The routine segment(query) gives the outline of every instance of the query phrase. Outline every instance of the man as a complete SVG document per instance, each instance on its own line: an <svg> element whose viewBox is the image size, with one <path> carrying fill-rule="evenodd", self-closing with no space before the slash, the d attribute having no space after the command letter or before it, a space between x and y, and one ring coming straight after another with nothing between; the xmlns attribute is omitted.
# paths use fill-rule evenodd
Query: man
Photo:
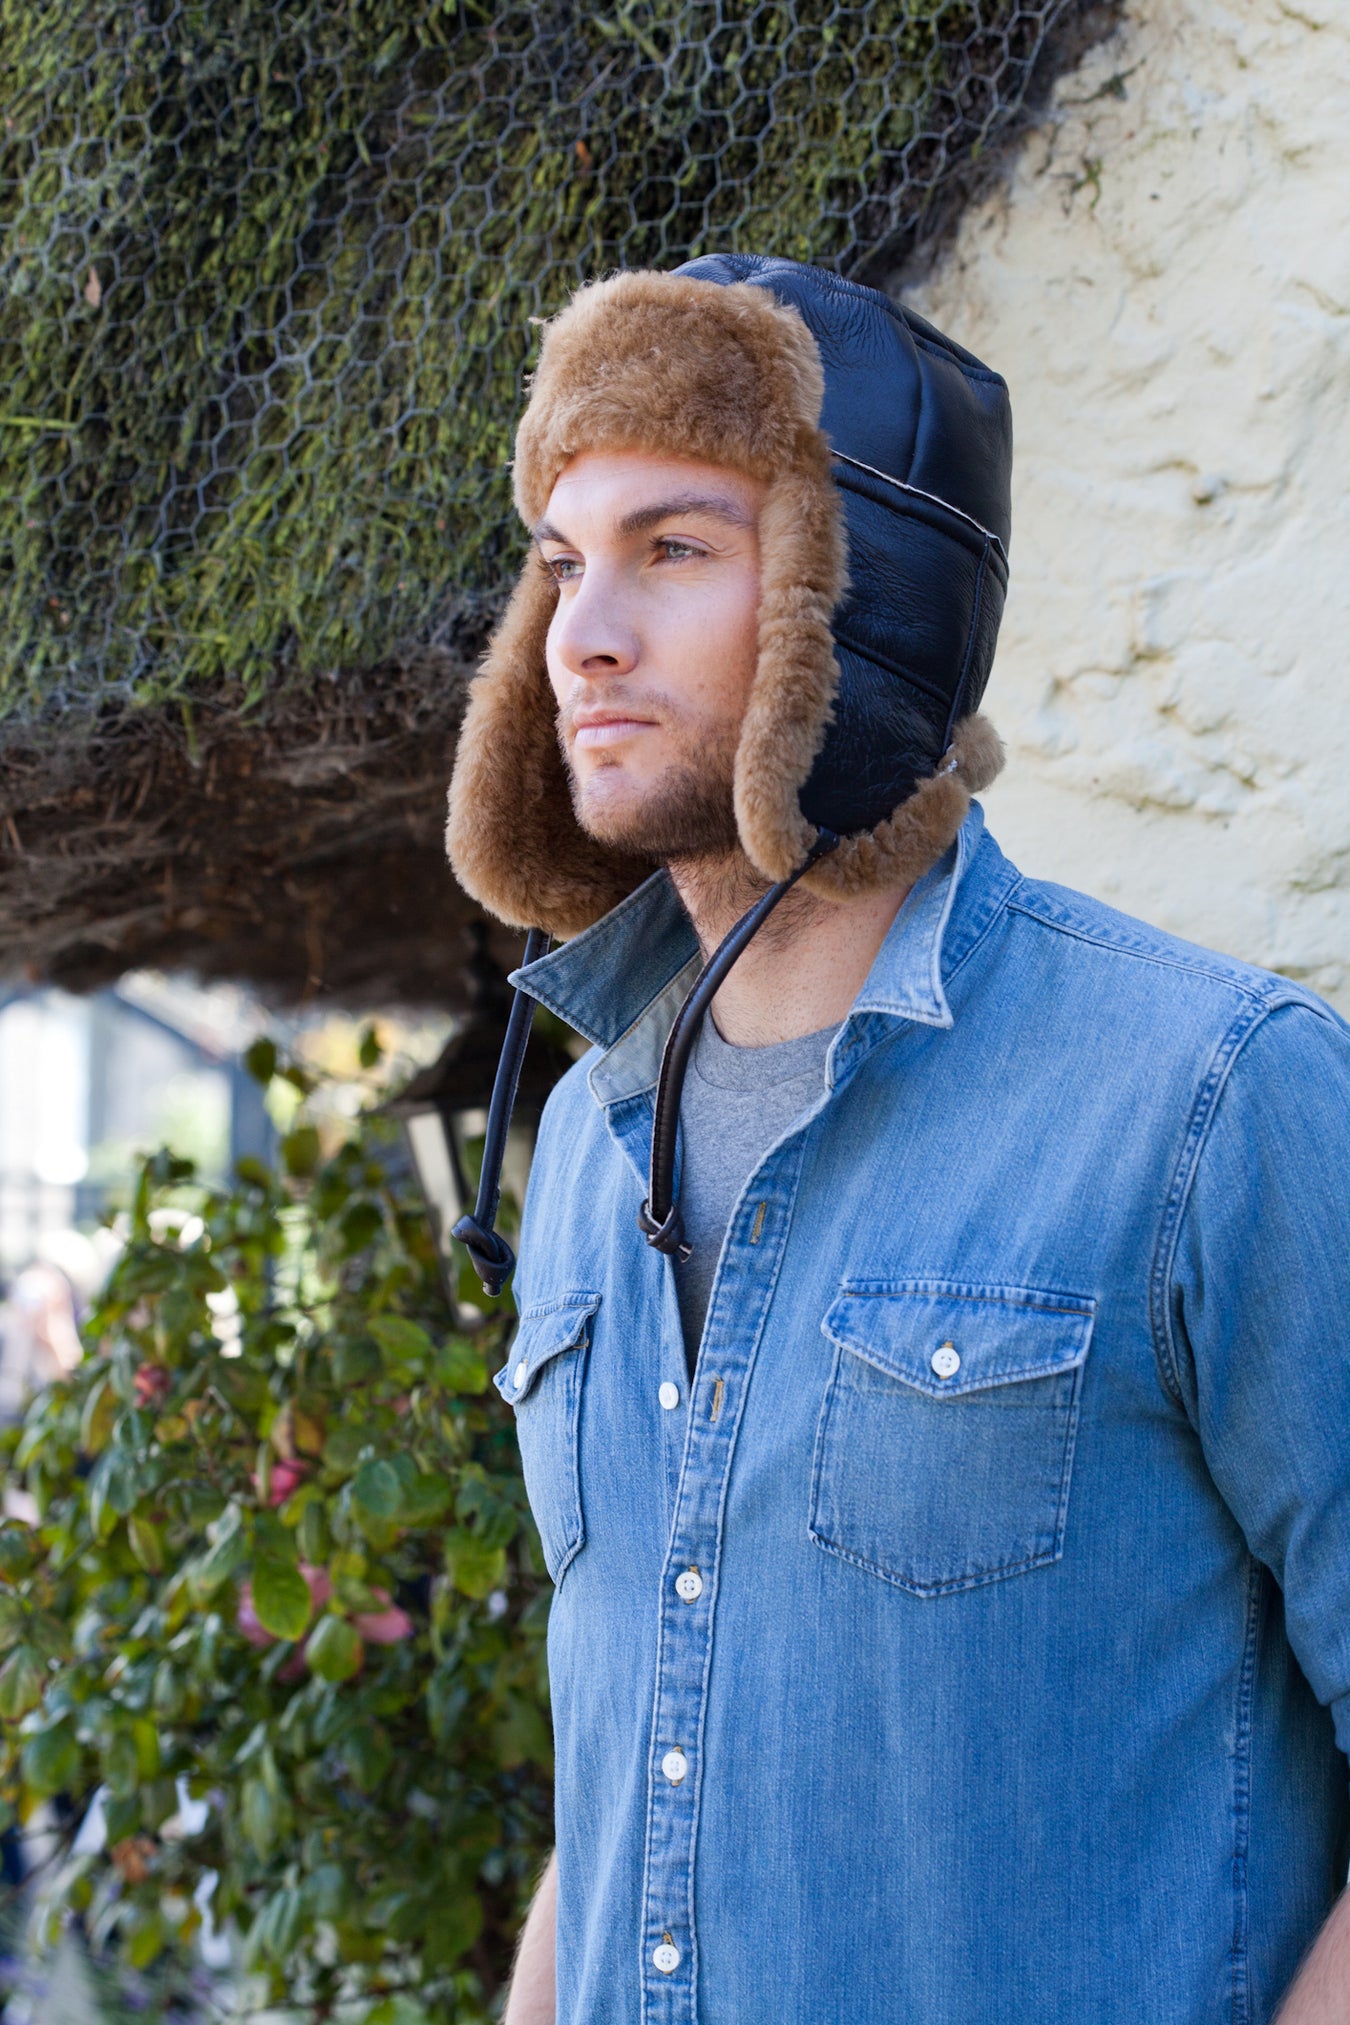
<svg viewBox="0 0 1350 2025"><path fill-rule="evenodd" d="M1141 2025L1348 2025L1350 1916L1343 1905L1350 1701L1350 1363L1339 1335L1350 1292L1350 1043L1334 1014L1298 988L1016 873L970 799L997 771L998 743L978 714L1006 584L1010 423L998 376L878 294L789 263L712 257L671 275L621 275L584 292L550 328L517 442L516 495L536 550L474 690L452 785L449 845L461 880L503 919L573 938L518 977L595 1045L548 1104L525 1208L517 1336L498 1386L515 1407L529 1493L556 1593L550 1627L559 1849L526 1926L509 2025ZM749 907L758 930L712 972L712 1021L676 1017L710 951Z"/></svg>

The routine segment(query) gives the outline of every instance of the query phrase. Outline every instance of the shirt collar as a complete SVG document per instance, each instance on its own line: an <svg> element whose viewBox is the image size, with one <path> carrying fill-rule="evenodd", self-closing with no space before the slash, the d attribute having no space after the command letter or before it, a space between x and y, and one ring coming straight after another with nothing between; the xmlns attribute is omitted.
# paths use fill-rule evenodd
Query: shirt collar
<svg viewBox="0 0 1350 2025"><path fill-rule="evenodd" d="M654 1083L664 1041L675 1012L698 971L700 954L694 930L665 871L656 873L601 920L556 951L512 973L511 981L607 1053L603 1092L592 1075L592 1083L603 1102ZM875 1013L944 1028L954 1024L943 981L952 968L949 926L957 895L985 834L982 809L974 802L953 846L915 885L898 911L849 1017Z"/></svg>

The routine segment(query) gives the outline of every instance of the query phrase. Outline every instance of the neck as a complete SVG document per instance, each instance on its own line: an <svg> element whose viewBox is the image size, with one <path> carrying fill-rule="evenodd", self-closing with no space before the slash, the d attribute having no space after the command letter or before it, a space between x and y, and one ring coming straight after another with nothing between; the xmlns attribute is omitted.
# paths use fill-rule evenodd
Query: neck
<svg viewBox="0 0 1350 2025"><path fill-rule="evenodd" d="M894 888L841 898L820 896L799 886L786 895L741 954L711 1004L717 1031L734 1046L767 1046L837 1025L848 1014L909 889ZM695 929L705 960L742 914L768 889L740 850L726 855L671 860L667 869Z"/></svg>

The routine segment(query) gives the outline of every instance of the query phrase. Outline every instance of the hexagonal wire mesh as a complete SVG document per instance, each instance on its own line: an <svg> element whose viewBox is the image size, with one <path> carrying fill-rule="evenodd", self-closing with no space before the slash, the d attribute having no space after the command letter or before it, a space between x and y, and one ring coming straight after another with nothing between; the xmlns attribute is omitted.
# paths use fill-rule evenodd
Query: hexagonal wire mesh
<svg viewBox="0 0 1350 2025"><path fill-rule="evenodd" d="M1070 0L628 0L586 8L561 0L441 0L411 11L398 0L92 0L0 0L0 29L13 79L0 149L3 292L0 302L0 546L0 714L205 694L223 676L245 703L282 681L360 667L445 639L500 589L513 555L506 463L532 329L582 279L618 265L668 265L712 247L782 253L856 273L917 230L943 188L1019 109L1036 56Z"/></svg>

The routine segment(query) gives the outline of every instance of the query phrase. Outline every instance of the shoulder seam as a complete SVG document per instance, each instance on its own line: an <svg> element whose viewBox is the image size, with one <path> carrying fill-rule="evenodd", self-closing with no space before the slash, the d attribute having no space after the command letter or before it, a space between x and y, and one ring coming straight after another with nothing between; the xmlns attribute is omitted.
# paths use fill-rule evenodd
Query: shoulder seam
<svg viewBox="0 0 1350 2025"><path fill-rule="evenodd" d="M1156 1359L1164 1389L1189 1418L1170 1318L1169 1290L1181 1228L1198 1168L1228 1076L1243 1047L1271 1013L1286 1003L1298 1004L1302 1001L1265 1000L1248 993L1244 1005L1218 1042L1198 1089L1164 1205L1154 1250L1149 1293L1150 1323Z"/></svg>
<svg viewBox="0 0 1350 2025"><path fill-rule="evenodd" d="M1060 918L1029 903L1021 894L1031 882L1024 879L1018 893L1008 899L1009 910L1021 913L1053 931L1128 958L1196 976L1224 986L1255 1007L1269 1010L1282 1003L1301 1004L1316 1012L1317 1005L1298 985L1273 973L1254 971L1250 977L1199 960L1173 955L1164 950L1141 947L1094 932L1087 926ZM1202 959L1205 953L1197 944L1197 959Z"/></svg>

